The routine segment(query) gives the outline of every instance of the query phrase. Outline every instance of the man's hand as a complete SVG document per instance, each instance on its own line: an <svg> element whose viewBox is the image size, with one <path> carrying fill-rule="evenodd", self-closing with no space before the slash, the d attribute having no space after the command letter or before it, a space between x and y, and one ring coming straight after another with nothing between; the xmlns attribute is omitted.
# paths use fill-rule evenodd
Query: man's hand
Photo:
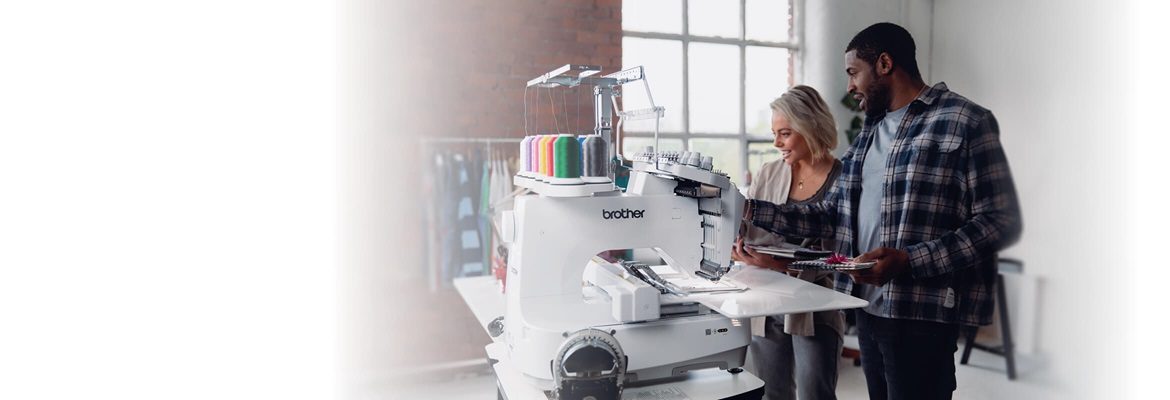
<svg viewBox="0 0 1170 400"><path fill-rule="evenodd" d="M855 261L859 263L863 262L876 261L876 265L871 268L844 272L852 277L854 282L878 286L882 286L897 276L910 272L909 256L907 252L899 249L882 247L865 253L857 257Z"/></svg>
<svg viewBox="0 0 1170 400"><path fill-rule="evenodd" d="M756 251L752 248L744 246L742 237L737 240L733 248L733 255L746 264L762 268L783 272L789 272L788 265L793 261L786 259L778 259L768 254L761 253Z"/></svg>

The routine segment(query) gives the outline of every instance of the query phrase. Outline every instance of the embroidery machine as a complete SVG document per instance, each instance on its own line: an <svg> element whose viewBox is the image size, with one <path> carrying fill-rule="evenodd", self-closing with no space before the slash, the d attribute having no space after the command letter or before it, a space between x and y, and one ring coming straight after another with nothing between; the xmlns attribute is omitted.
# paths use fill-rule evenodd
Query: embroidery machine
<svg viewBox="0 0 1170 400"><path fill-rule="evenodd" d="M514 209L501 217L503 241L510 244L505 313L488 331L507 346L508 365L520 372L528 384L561 398L616 397L625 385L678 376L694 370L717 368L739 373L751 338L746 317L865 306L864 301L757 268L733 269L730 253L740 224L744 197L726 175L712 168L712 159L693 152L660 152L649 145L633 157L628 189L623 193L612 184L613 168L606 168L603 176L581 167L566 174L556 168L573 168L564 156L576 150L588 165L590 159L610 160L612 108L620 85L644 79L641 66L602 77L592 77L600 67L567 65L529 82L529 86L558 86L595 85L595 137L604 140L603 156L572 145L595 139L533 138L521 143L523 166L513 181L535 193L516 197ZM653 249L666 265L650 265L628 261L610 262L596 256L610 249ZM651 109L616 113L625 119L660 118L664 110L651 101Z"/></svg>

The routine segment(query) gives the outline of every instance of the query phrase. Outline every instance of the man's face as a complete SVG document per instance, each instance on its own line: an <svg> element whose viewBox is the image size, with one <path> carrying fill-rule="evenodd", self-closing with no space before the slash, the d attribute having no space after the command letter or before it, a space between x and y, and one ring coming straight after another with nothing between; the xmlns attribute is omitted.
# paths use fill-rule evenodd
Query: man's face
<svg viewBox="0 0 1170 400"><path fill-rule="evenodd" d="M848 92L856 99L860 101L860 106L865 112L867 116L875 116L886 112L892 102L892 95L888 79L879 74L875 66L864 61L856 56L856 50L851 50L845 54L846 72L848 76Z"/></svg>

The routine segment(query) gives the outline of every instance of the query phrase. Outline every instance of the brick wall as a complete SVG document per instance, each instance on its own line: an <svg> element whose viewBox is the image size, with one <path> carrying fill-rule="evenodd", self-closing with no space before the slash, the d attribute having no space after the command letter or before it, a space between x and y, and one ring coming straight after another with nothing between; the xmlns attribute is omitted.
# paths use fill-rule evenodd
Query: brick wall
<svg viewBox="0 0 1170 400"><path fill-rule="evenodd" d="M452 117L443 124L427 127L429 136L523 137L525 84L529 80L567 63L599 65L609 73L621 67L621 0L581 0L549 1L535 0L467 1L445 1L444 13L430 29L418 32L419 41L433 36L437 43L427 50L434 66L434 85L427 88L427 104ZM572 97L575 91L553 90L553 103L549 103L549 91L545 90L538 102L534 91L529 92L529 132L553 130L553 106L557 108L556 114L562 131L569 121L576 127L578 112L583 120L581 129L592 128L592 92L586 92L580 99ZM534 120L536 113L543 118Z"/></svg>
<svg viewBox="0 0 1170 400"><path fill-rule="evenodd" d="M370 389L388 375L426 365L484 358L483 346L490 341L453 288L433 291L427 286L422 221L418 212L423 209L419 170L428 166L420 156L418 137L524 137L525 82L566 63L601 65L604 72L617 71L621 64L621 0L499 0L487 1L361 0L343 12L344 63L340 73L344 108L339 109L345 128L340 160L343 179L341 191L342 234L339 246L344 269L340 274L340 347L342 391ZM559 131L578 126L588 132L593 128L591 90L576 98L573 91L555 94L552 105L547 90L539 96L529 90L529 133L553 131L555 106Z"/></svg>

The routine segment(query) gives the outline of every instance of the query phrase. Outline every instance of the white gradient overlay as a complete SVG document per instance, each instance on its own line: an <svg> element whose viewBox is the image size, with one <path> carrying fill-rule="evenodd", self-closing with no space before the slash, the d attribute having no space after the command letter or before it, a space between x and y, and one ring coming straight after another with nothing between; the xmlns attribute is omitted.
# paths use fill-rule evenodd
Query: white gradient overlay
<svg viewBox="0 0 1170 400"><path fill-rule="evenodd" d="M0 2L0 339L0 399L317 399L331 397L334 351L333 227L334 223L333 111L334 11L330 2L238 1L111 1Z"/></svg>

